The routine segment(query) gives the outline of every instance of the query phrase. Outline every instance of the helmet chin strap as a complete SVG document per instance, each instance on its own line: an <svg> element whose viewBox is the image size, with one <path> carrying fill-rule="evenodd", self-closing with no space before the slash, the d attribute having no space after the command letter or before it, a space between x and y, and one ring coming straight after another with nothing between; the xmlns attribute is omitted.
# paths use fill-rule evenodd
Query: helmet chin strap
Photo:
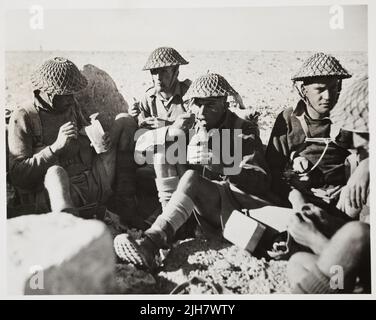
<svg viewBox="0 0 376 320"><path fill-rule="evenodd" d="M312 106L312 105L309 100L306 96L306 94L305 96L299 87L298 87L295 81L294 82L294 86L298 92L299 95L304 102L305 102L306 106L312 107L310 108L314 110L316 109ZM305 111L308 113L308 110Z"/></svg>
<svg viewBox="0 0 376 320"><path fill-rule="evenodd" d="M294 86L294 87L297 91L302 100L308 105L312 107L312 105L307 98L303 93L301 89L298 86L295 80L293 84Z"/></svg>

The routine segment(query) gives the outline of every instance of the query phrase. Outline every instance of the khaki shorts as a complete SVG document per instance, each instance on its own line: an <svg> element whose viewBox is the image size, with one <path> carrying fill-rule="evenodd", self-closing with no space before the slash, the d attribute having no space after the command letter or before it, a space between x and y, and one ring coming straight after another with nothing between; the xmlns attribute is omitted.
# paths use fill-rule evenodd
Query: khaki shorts
<svg viewBox="0 0 376 320"><path fill-rule="evenodd" d="M225 225L231 214L235 210L241 211L243 209L254 209L262 207L268 205L272 204L268 201L260 198L256 196L250 195L244 192L237 188L229 182L219 181L211 181L216 184L220 197L221 204L221 208L219 213L221 222L221 228L216 228L205 219L205 214L201 212L195 207L194 213L198 223L205 233L218 236L222 235Z"/></svg>

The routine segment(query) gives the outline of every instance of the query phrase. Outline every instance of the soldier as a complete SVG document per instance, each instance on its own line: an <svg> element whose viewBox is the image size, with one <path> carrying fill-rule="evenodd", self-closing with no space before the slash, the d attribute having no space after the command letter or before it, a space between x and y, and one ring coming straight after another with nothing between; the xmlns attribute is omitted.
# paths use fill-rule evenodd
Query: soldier
<svg viewBox="0 0 376 320"><path fill-rule="evenodd" d="M301 99L294 108L288 108L278 115L273 128L266 153L266 157L272 176L272 190L281 197L284 206L293 206L298 208L306 202L311 202L325 208L328 203L335 206L341 188L346 184L345 161L349 154L347 143L349 135L344 132L338 136L331 129L331 121L328 115L337 102L341 90L342 80L352 77L334 57L323 53L316 53L307 59L297 73L292 79ZM332 138L336 136L336 141Z"/></svg>
<svg viewBox="0 0 376 320"><path fill-rule="evenodd" d="M294 293L352 293L357 283L364 293L370 292L370 238L368 197L369 191L369 180L368 145L369 140L368 119L368 77L362 77L354 81L348 91L343 94L339 100L330 117L334 125L353 134L352 146L356 160L350 177L342 191L338 205L345 207L343 211L357 213L353 217L361 220L347 223L340 228L336 229L334 234L323 234L322 223L328 216L322 211L313 208L309 215L303 213L298 217L293 217L288 229L290 233L298 243L310 248L313 253L297 253L290 258L288 265L288 274ZM362 208L362 215L358 216ZM319 225L317 217L321 221Z"/></svg>
<svg viewBox="0 0 376 320"><path fill-rule="evenodd" d="M147 90L145 95L140 103L135 103L129 112L133 117L137 118L140 127L151 129L159 128L159 127L170 124L175 121L176 117L186 111L182 98L188 89L191 81L187 79L182 82L178 80L179 70L179 66L189 64L175 49L167 47L161 47L154 50L149 57L142 70L150 70L153 86Z"/></svg>
<svg viewBox="0 0 376 320"><path fill-rule="evenodd" d="M150 130L138 139L135 152L147 150L148 146L165 145L175 137L189 137L183 141L183 149L177 150L184 153L188 145L187 157L177 164L172 164L167 153L158 153L159 159L154 164L160 184L165 186L165 193L170 194L169 198L164 205L163 211L150 228L145 231L145 240L135 241L126 234L119 235L114 241L115 248L119 257L127 262L146 267L151 267L154 262L154 257L159 248L165 247L173 241L175 233L189 218L194 211L197 220L204 230L220 234L234 208L254 208L263 206L270 203L259 197L266 197L269 187L269 179L263 154L262 143L258 135L258 130L251 123L241 119L228 110L227 96L234 95L235 91L223 77L217 74L205 74L194 81L185 96L189 103L191 113L182 115L170 126L158 129L158 134ZM219 155L226 149L236 155L232 164L228 163ZM200 132L207 133L206 141L195 138ZM187 135L191 127L198 134L192 137ZM219 138L219 144L215 145L214 138ZM240 149L233 149L240 145ZM229 167L235 171L228 171Z"/></svg>
<svg viewBox="0 0 376 320"><path fill-rule="evenodd" d="M183 96L187 91L191 82L190 80L178 81L179 70L179 66L189 64L175 49L168 47L161 47L156 49L152 52L142 70L150 70L153 86L146 91L145 95L140 102L135 102L128 113L135 118L141 128L152 130L164 126L170 125L176 120L178 116L186 112L186 106L183 101ZM154 195L158 190L158 184L156 187L154 181L156 177L153 165L139 166L135 172L135 176L138 182L137 186L138 200L145 196ZM156 217L161 212L158 206L146 221L149 225ZM148 206L145 210L151 210L152 208ZM143 203L142 199L139 203Z"/></svg>
<svg viewBox="0 0 376 320"><path fill-rule="evenodd" d="M93 145L86 134L85 128L88 124L74 96L78 92L84 89L87 85L87 80L81 73L73 62L65 58L57 57L47 61L33 73L31 79L34 86L34 101L30 105L19 108L13 112L9 125L9 146L10 176L11 180L18 192L20 203L33 208L35 212L62 211L66 210L81 213L88 207L94 207L105 204L113 192L114 180L118 153L127 152L133 161L133 152L128 152L129 145L133 143L133 135L137 125L132 117L126 114L118 115L110 131L105 134L102 140ZM97 154L93 147L101 148L104 152Z"/></svg>

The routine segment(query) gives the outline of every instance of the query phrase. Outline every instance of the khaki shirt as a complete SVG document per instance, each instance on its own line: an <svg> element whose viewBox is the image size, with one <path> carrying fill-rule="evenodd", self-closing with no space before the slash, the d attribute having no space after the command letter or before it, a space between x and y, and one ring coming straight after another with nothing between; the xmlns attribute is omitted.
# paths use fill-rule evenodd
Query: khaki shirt
<svg viewBox="0 0 376 320"><path fill-rule="evenodd" d="M154 87L152 87L146 91L146 93L144 97L140 103L140 113L137 120L139 125L148 117L156 117L165 121L174 122L177 116L186 112L186 106L184 105L183 98L184 95L187 91L191 83L188 79L182 82L178 81L175 87L173 95L168 99L164 99L161 95L157 93Z"/></svg>

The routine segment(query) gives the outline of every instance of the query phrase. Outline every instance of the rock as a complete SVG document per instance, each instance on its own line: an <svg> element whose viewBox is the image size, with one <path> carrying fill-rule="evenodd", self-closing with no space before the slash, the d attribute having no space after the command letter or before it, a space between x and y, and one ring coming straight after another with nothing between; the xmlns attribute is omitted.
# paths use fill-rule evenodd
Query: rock
<svg viewBox="0 0 376 320"><path fill-rule="evenodd" d="M151 294L156 293L156 280L151 274L144 271L138 269L132 265L122 264L116 264L116 279L117 289L119 294Z"/></svg>
<svg viewBox="0 0 376 320"><path fill-rule="evenodd" d="M88 86L76 95L77 100L82 109L83 113L87 120L89 120L89 116L95 113L100 113L101 117L101 123L107 131L111 126L117 114L127 112L128 108L128 105L121 93L119 92L113 79L104 71L91 64L87 64L83 68L82 72L88 81Z"/></svg>
<svg viewBox="0 0 376 320"><path fill-rule="evenodd" d="M49 213L41 215L27 215L7 220L7 239L8 247L7 266L8 294L105 294L113 291L115 282L115 258L112 246L112 238L105 225L97 220L83 220L68 213Z"/></svg>

